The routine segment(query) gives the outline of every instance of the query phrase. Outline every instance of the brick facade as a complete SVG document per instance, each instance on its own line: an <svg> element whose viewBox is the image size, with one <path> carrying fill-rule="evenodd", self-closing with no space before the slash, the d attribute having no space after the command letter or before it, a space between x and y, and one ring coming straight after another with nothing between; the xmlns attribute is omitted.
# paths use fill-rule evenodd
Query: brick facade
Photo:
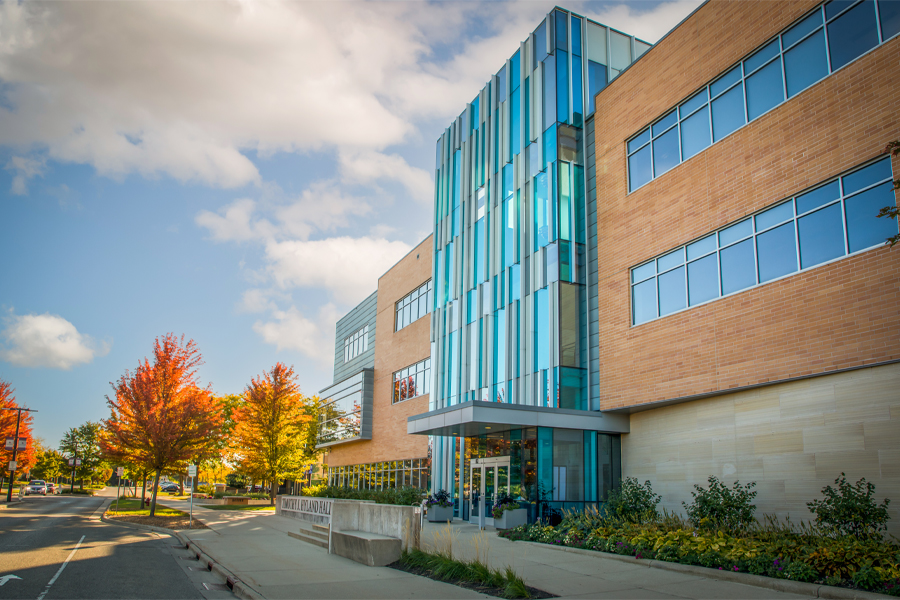
<svg viewBox="0 0 900 600"><path fill-rule="evenodd" d="M880 155L887 141L900 138L900 113L892 90L900 72L900 38L887 42L631 194L627 193L626 140L741 59L819 2L736 2L709 1L598 96L595 121L598 225L601 408L607 410L900 359L900 249L877 248L638 326L631 326L629 268ZM900 161L894 160L894 173L900 173Z"/></svg>
<svg viewBox="0 0 900 600"><path fill-rule="evenodd" d="M432 236L429 236L381 277L378 283L375 349L375 376L372 417L372 439L337 445L331 448L325 460L329 467L377 462L381 461L423 458L428 455L428 437L406 434L407 417L428 411L428 394L395 404L392 403L393 389L393 373L430 356L430 314L418 320L399 331L395 331L395 303L431 278Z"/></svg>

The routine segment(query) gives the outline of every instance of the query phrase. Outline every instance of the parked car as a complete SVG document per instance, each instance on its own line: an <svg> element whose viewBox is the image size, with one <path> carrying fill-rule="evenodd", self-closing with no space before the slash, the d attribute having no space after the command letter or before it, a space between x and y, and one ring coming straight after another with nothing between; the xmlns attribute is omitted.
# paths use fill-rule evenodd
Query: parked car
<svg viewBox="0 0 900 600"><path fill-rule="evenodd" d="M44 480L32 480L25 488L25 495L40 494L45 496L47 493L47 486Z"/></svg>
<svg viewBox="0 0 900 600"><path fill-rule="evenodd" d="M54 494L59 493L59 486L55 483L51 482L47 482L47 493Z"/></svg>
<svg viewBox="0 0 900 600"><path fill-rule="evenodd" d="M168 492L178 491L180 489L178 485L174 483L170 482L164 482L159 484L159 488L161 491Z"/></svg>

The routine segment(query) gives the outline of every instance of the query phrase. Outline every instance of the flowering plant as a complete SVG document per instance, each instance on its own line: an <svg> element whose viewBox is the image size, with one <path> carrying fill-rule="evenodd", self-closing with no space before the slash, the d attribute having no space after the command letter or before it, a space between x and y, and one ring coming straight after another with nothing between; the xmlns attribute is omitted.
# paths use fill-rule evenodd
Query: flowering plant
<svg viewBox="0 0 900 600"><path fill-rule="evenodd" d="M426 502L426 506L436 506L445 508L453 506L453 503L449 493L446 490L440 489L429 496Z"/></svg>

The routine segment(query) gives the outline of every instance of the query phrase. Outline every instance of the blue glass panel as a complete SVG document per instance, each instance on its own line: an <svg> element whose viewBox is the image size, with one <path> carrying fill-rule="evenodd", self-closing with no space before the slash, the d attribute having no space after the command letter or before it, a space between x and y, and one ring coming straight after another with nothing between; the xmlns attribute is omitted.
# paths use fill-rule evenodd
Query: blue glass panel
<svg viewBox="0 0 900 600"><path fill-rule="evenodd" d="M606 87L607 83L608 73L607 66L590 60L588 62L589 96L588 114L595 112L595 96Z"/></svg>
<svg viewBox="0 0 900 600"><path fill-rule="evenodd" d="M780 51L779 42L777 38L776 39L758 51L753 55L744 61L744 73L748 75L771 59L778 55Z"/></svg>
<svg viewBox="0 0 900 600"><path fill-rule="evenodd" d="M507 82L506 84L507 75L506 66L504 65L497 74L498 80L498 96L497 101L498 105L507 99Z"/></svg>
<svg viewBox="0 0 900 600"><path fill-rule="evenodd" d="M796 207L798 215L814 209L840 197L840 189L838 181L836 180L831 183L796 197Z"/></svg>
<svg viewBox="0 0 900 600"><path fill-rule="evenodd" d="M657 270L661 273L684 263L684 252L683 248L680 248L672 252L657 259Z"/></svg>
<svg viewBox="0 0 900 600"><path fill-rule="evenodd" d="M581 30L582 24L580 18L573 16L571 18L571 29L570 29L572 38L571 49L573 55L578 56L582 56L581 43Z"/></svg>
<svg viewBox="0 0 900 600"><path fill-rule="evenodd" d="M520 299L520 264L515 264L510 268L509 287L509 294L510 302L512 302Z"/></svg>
<svg viewBox="0 0 900 600"><path fill-rule="evenodd" d="M714 141L718 141L745 124L743 85L739 84L712 102L712 112L713 134Z"/></svg>
<svg viewBox="0 0 900 600"><path fill-rule="evenodd" d="M668 272L658 277L659 287L659 311L661 316L686 308L685 268L683 266Z"/></svg>
<svg viewBox="0 0 900 600"><path fill-rule="evenodd" d="M629 190L632 191L652 180L650 147L646 146L645 148L630 156L628 160L629 166Z"/></svg>
<svg viewBox="0 0 900 600"><path fill-rule="evenodd" d="M477 130L479 122L479 96L476 96L473 100L471 104L471 120L470 127Z"/></svg>
<svg viewBox="0 0 900 600"><path fill-rule="evenodd" d="M543 20L535 31L534 52L534 57L533 64L543 61L547 55L546 28L546 20Z"/></svg>
<svg viewBox="0 0 900 600"><path fill-rule="evenodd" d="M549 294L547 288L543 288L535 292L535 306L534 310L535 320L534 328L535 332L535 370L540 370L549 368L550 340L549 333L550 323L549 306L548 302Z"/></svg>
<svg viewBox="0 0 900 600"><path fill-rule="evenodd" d="M534 250L547 245L550 241L550 218L551 220L547 172L540 172L534 181L534 200L535 222L535 243Z"/></svg>
<svg viewBox="0 0 900 600"><path fill-rule="evenodd" d="M534 140L531 129L533 114L533 109L531 105L530 81L530 77L525 77L524 110L523 118L524 122L524 132L525 136L524 141L526 145Z"/></svg>
<svg viewBox="0 0 900 600"><path fill-rule="evenodd" d="M559 248L555 243L547 246L546 251L544 255L546 259L546 265L545 270L547 282L552 283L559 280L559 267L558 252Z"/></svg>
<svg viewBox="0 0 900 600"><path fill-rule="evenodd" d="M793 217L793 206L791 202L786 202L765 211L756 216L756 231L759 232L785 221Z"/></svg>
<svg viewBox="0 0 900 600"><path fill-rule="evenodd" d="M545 130L556 122L557 111L556 106L556 62L554 56L550 56L544 60L543 103L543 129Z"/></svg>
<svg viewBox="0 0 900 600"><path fill-rule="evenodd" d="M740 64L721 77L710 85L710 93L711 97L715 97L727 89L732 85L740 80L742 76Z"/></svg>
<svg viewBox="0 0 900 600"><path fill-rule="evenodd" d="M515 229L516 221L517 217L515 207L515 200L512 195L503 202L503 261L502 263L506 268L515 262L515 240L516 242Z"/></svg>
<svg viewBox="0 0 900 600"><path fill-rule="evenodd" d="M840 204L836 203L828 207L812 213L798 220L798 231L799 235L801 268L807 268L844 255L845 251L843 227Z"/></svg>
<svg viewBox="0 0 900 600"><path fill-rule="evenodd" d="M652 125L652 135L655 137L659 135L677 122L677 113L673 109L670 113Z"/></svg>
<svg viewBox="0 0 900 600"><path fill-rule="evenodd" d="M874 0L866 0L848 11L827 25L828 32L829 48L831 55L831 68L833 72L879 44L876 23Z"/></svg>
<svg viewBox="0 0 900 600"><path fill-rule="evenodd" d="M712 254L701 259L688 264L688 281L689 303L693 306L720 296L719 295L718 266L716 254Z"/></svg>
<svg viewBox="0 0 900 600"><path fill-rule="evenodd" d="M461 151L457 150L454 154L453 161L453 207L458 207L460 203L461 179L460 180L461 157Z"/></svg>
<svg viewBox="0 0 900 600"><path fill-rule="evenodd" d="M516 51L510 60L510 86L511 90L515 90L519 89L521 76L520 69L520 55L519 51Z"/></svg>
<svg viewBox="0 0 900 600"><path fill-rule="evenodd" d="M454 208L452 215L452 237L456 237L459 235L460 227L460 211L459 207Z"/></svg>
<svg viewBox="0 0 900 600"><path fill-rule="evenodd" d="M657 307L656 279L651 279L632 287L633 315L633 324L637 325L650 320L654 319L658 316Z"/></svg>
<svg viewBox="0 0 900 600"><path fill-rule="evenodd" d="M655 261L650 262L645 264L632 270L632 284L643 280L656 274Z"/></svg>
<svg viewBox="0 0 900 600"><path fill-rule="evenodd" d="M629 154L646 143L650 141L650 129L648 128L627 143L627 151Z"/></svg>
<svg viewBox="0 0 900 600"><path fill-rule="evenodd" d="M759 266L759 279L761 283L771 280L796 271L797 267L796 246L794 223L790 222L757 236L757 254Z"/></svg>
<svg viewBox="0 0 900 600"><path fill-rule="evenodd" d="M554 125L545 131L543 137L544 159L544 163L541 167L548 167L557 160L557 130L556 125Z"/></svg>
<svg viewBox="0 0 900 600"><path fill-rule="evenodd" d="M466 323L469 324L473 322L477 319L477 290L472 289L466 295Z"/></svg>
<svg viewBox="0 0 900 600"><path fill-rule="evenodd" d="M707 102L708 99L707 88L705 88L681 105L679 110L682 119Z"/></svg>
<svg viewBox="0 0 900 600"><path fill-rule="evenodd" d="M792 97L802 91L828 74L828 70L824 32L820 30L784 54L785 70L788 98Z"/></svg>
<svg viewBox="0 0 900 600"><path fill-rule="evenodd" d="M722 294L725 295L756 285L755 263L752 238L725 249L720 252L721 268Z"/></svg>
<svg viewBox="0 0 900 600"><path fill-rule="evenodd" d="M569 100L568 69L568 53L559 49L556 53L556 72L557 112L556 121L564 123L569 123Z"/></svg>
<svg viewBox="0 0 900 600"><path fill-rule="evenodd" d="M528 177L534 177L541 169L539 145L535 143L532 143L525 147L525 153Z"/></svg>
<svg viewBox="0 0 900 600"><path fill-rule="evenodd" d="M715 250L717 247L715 234L712 234L687 246L687 256L688 260L692 260L709 253Z"/></svg>
<svg viewBox="0 0 900 600"><path fill-rule="evenodd" d="M567 27L567 15L561 11L557 10L554 11L555 23L555 28L556 48L562 50L568 50Z"/></svg>
<svg viewBox="0 0 900 600"><path fill-rule="evenodd" d="M662 174L680 163L678 131L676 127L659 137L653 140L654 175L658 177Z"/></svg>
<svg viewBox="0 0 900 600"><path fill-rule="evenodd" d="M582 69L582 58L573 55L572 60L572 94L574 126L581 127L583 123L584 108L583 107L583 91L582 80L583 76Z"/></svg>
<svg viewBox="0 0 900 600"><path fill-rule="evenodd" d="M787 31L782 36L783 47L788 48L818 27L822 25L822 12L818 9L805 19Z"/></svg>
<svg viewBox="0 0 900 600"><path fill-rule="evenodd" d="M866 167L848 175L843 178L844 194L848 195L875 183L892 177L891 163L889 158L885 158L880 161Z"/></svg>
<svg viewBox="0 0 900 600"><path fill-rule="evenodd" d="M753 120L784 101L784 94L781 61L773 61L766 66L749 77L746 81L747 107L749 120Z"/></svg>
<svg viewBox="0 0 900 600"><path fill-rule="evenodd" d="M701 110L690 116L681 123L682 156L683 160L687 160L706 148L711 144L711 139L709 116L709 108L705 106Z"/></svg>
<svg viewBox="0 0 900 600"><path fill-rule="evenodd" d="M513 156L518 155L521 151L521 145L520 94L520 90L517 89L511 93L510 108L510 152Z"/></svg>
<svg viewBox="0 0 900 600"><path fill-rule="evenodd" d="M485 242L484 217L477 220L475 224L474 257L474 281L476 285L484 281L484 262Z"/></svg>
<svg viewBox="0 0 900 600"><path fill-rule="evenodd" d="M493 361L494 371L493 382L505 381L506 377L506 313L505 309L500 309L496 311L494 321L494 340L495 344Z"/></svg>
<svg viewBox="0 0 900 600"><path fill-rule="evenodd" d="M882 33L882 40L887 40L900 32L900 3L893 0L878 0L879 14Z"/></svg>
<svg viewBox="0 0 900 600"><path fill-rule="evenodd" d="M854 4L855 0L834 0L825 4L825 15L826 19L831 19L845 9Z"/></svg>
<svg viewBox="0 0 900 600"><path fill-rule="evenodd" d="M882 207L896 206L892 183L888 182L845 200L849 249L851 253L883 243L889 237L898 233L897 221L893 219L875 217Z"/></svg>

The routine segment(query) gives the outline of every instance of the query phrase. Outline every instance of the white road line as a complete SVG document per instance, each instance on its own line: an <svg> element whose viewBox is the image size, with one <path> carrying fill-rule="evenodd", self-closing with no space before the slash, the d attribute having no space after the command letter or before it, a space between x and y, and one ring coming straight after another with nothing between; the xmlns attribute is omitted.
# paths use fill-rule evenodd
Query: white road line
<svg viewBox="0 0 900 600"><path fill-rule="evenodd" d="M44 590L37 598L37 600L43 600L47 593L63 571L66 566L79 548L85 538L84 534L75 547L53 577L48 583Z"/></svg>

